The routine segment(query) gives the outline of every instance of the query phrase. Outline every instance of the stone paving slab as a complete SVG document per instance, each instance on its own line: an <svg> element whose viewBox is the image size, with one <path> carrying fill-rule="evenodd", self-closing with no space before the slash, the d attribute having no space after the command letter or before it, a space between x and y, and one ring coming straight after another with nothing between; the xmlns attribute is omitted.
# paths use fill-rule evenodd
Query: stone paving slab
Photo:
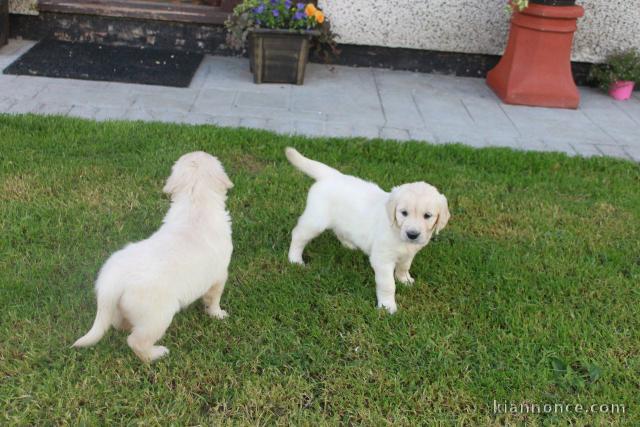
<svg viewBox="0 0 640 427"><path fill-rule="evenodd" d="M414 140L437 144L461 143L475 147L506 147L519 150L554 151L583 156L611 156L640 162L640 94L636 93L630 101L619 102L594 89L580 88L582 100L579 110L563 110L503 105L482 79L378 69L309 64L304 86L274 84L254 85L246 58L205 56L189 88L173 88L145 85L8 75L0 74L0 113L18 114L27 113L70 116L96 120L137 120L264 129L287 135L303 135L317 137L341 137L382 138L399 141ZM0 50L0 68L6 67L36 43L14 39Z"/></svg>

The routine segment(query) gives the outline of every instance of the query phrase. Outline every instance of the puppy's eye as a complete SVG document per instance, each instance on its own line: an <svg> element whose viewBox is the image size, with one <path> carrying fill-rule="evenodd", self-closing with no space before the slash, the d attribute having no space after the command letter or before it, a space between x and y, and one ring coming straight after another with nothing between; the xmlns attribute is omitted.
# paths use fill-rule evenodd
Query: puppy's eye
<svg viewBox="0 0 640 427"><path fill-rule="evenodd" d="M432 217L433 216L429 213L425 213L424 216L425 219L428 219Z"/></svg>
<svg viewBox="0 0 640 427"><path fill-rule="evenodd" d="M406 217L408 214L409 213L405 210L402 210L401 212L402 216Z"/></svg>

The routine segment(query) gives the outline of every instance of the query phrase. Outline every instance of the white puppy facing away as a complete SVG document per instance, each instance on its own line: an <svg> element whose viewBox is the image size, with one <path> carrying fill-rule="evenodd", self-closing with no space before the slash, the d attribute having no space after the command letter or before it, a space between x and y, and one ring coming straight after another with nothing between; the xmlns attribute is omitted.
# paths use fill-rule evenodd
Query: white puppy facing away
<svg viewBox="0 0 640 427"><path fill-rule="evenodd" d="M149 362L166 355L169 349L154 345L164 334L176 313L202 296L208 315L221 319L228 314L219 306L228 273L228 267L232 253L231 220L225 206L227 190L234 187L218 159L204 152L194 152L183 155L175 164L163 190L171 196L171 205L161 227L148 239L130 244L113 254L101 268L95 286L97 297L97 314L91 330L72 345L76 347L92 346L101 339L110 326L131 331L126 342L141 360Z"/></svg>
<svg viewBox="0 0 640 427"><path fill-rule="evenodd" d="M322 163L306 158L293 148L286 148L286 156L294 166L317 181L309 190L306 207L293 232L288 256L291 263L304 264L302 254L307 243L327 229L332 230L343 245L351 249L360 249L368 255L375 274L378 307L385 307L391 314L397 310L394 277L404 284L412 284L414 280L409 272L412 261L417 252L429 242L431 238L445 227L450 217L447 200L436 188L424 182L410 183L394 187L389 194L375 184L356 177L346 175Z"/></svg>

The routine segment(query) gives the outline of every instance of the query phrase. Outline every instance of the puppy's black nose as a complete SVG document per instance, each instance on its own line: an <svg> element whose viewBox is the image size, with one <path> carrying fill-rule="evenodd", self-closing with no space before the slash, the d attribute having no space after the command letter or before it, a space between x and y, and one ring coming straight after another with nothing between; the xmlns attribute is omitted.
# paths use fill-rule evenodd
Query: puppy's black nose
<svg viewBox="0 0 640 427"><path fill-rule="evenodd" d="M420 232L414 231L407 231L406 235L410 240L414 240L418 238L420 236Z"/></svg>

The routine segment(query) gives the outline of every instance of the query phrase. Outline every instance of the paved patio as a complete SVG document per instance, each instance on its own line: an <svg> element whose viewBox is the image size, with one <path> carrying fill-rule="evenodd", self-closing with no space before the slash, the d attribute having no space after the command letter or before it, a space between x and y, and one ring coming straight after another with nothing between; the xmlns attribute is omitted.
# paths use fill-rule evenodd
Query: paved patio
<svg viewBox="0 0 640 427"><path fill-rule="evenodd" d="M0 75L0 113L27 113L64 115L99 120L139 120L259 128L286 134L298 134L311 136L385 138L403 141L411 139L441 144L459 142L476 147L501 146L525 150L566 152L571 155L594 156L604 155L640 161L640 96L637 92L631 101L618 102L593 89L581 88L582 104L578 111L511 106L502 104L481 79L375 69L309 64L305 86L273 85L253 85L247 59L206 56L190 86L184 89L141 85L21 76ZM4 68L32 46L34 41L12 40L0 52L0 69Z"/></svg>

